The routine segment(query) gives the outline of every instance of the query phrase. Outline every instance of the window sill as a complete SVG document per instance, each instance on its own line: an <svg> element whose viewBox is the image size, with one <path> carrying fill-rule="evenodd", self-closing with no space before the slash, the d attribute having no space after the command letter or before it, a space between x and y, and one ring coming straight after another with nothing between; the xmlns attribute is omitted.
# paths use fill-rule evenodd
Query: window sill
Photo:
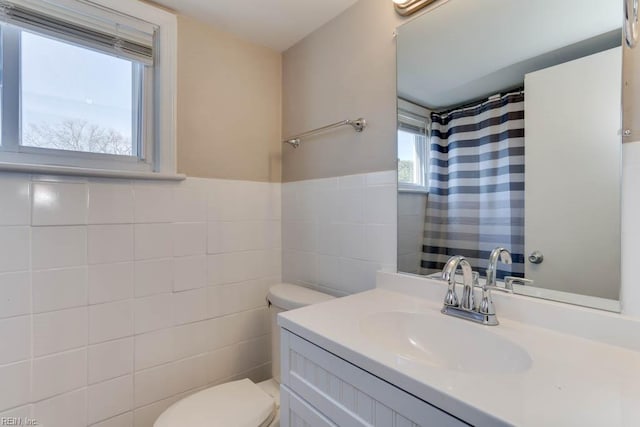
<svg viewBox="0 0 640 427"><path fill-rule="evenodd" d="M401 193L408 193L423 194L428 195L429 193L427 189L423 188L415 188L399 186L398 188L398 192Z"/></svg>
<svg viewBox="0 0 640 427"><path fill-rule="evenodd" d="M131 171L121 170L97 169L50 165L22 164L0 162L0 172L13 172L51 175L76 176L87 177L131 179L167 181L181 181L187 178L185 174L176 174Z"/></svg>

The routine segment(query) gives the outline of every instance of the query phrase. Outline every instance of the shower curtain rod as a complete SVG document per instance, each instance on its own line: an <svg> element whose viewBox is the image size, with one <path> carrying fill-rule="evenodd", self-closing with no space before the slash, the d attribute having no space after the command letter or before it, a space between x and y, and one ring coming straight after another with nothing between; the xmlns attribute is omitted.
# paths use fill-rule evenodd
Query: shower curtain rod
<svg viewBox="0 0 640 427"><path fill-rule="evenodd" d="M497 93L491 96L487 96L471 101L444 109L445 110L435 111L438 114L443 115L448 114L452 112L457 110L461 110L477 106L493 100L507 95L519 93L523 93L525 89L524 86L520 85Z"/></svg>
<svg viewBox="0 0 640 427"><path fill-rule="evenodd" d="M347 125L351 125L356 132L362 132L367 125L366 119L362 118L357 119L353 120L348 119L318 128L293 136L282 141L283 143L287 143L291 145L296 149L300 144L302 139L311 136L336 128Z"/></svg>

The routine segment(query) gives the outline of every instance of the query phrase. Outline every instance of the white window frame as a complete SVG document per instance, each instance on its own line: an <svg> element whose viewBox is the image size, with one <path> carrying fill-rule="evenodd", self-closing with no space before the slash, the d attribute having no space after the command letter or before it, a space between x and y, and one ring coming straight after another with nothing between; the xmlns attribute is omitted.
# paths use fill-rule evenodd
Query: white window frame
<svg viewBox="0 0 640 427"><path fill-rule="evenodd" d="M12 171L66 175L158 179L184 179L183 175L177 174L176 155L176 98L177 76L177 17L172 13L138 1L124 0L90 0L95 4L148 22L158 27L154 51L156 58L152 76L145 76L144 82L150 86L146 92L153 95L142 100L145 104L143 109L149 112L149 119L143 119L144 132L152 137L145 138L145 143L138 146L142 151L141 158L94 153L78 152L22 146L0 151L0 171ZM19 86L14 84L4 86L3 98L19 97ZM3 116L17 124L19 111L5 110L3 106ZM17 63L13 69L5 69L5 74L19 72ZM73 4L73 0L56 0L60 3ZM9 76L10 81L18 81L19 75ZM13 135L12 140L17 141L18 135ZM96 7L96 13L100 13L100 9Z"/></svg>
<svg viewBox="0 0 640 427"><path fill-rule="evenodd" d="M419 135L425 137L425 144L421 147L415 147L415 168L414 173L420 177L419 184L401 182L398 178L398 191L403 192L409 192L428 193L429 153L430 136L428 130L430 126L430 111L424 107L402 99L398 99L398 112L397 117L398 123L397 130L397 134L402 131L400 123L404 121L409 124L415 125L424 123L423 124L426 129L424 135Z"/></svg>
<svg viewBox="0 0 640 427"><path fill-rule="evenodd" d="M419 183L409 183L398 180L399 191L428 193L428 164L429 160L428 155L428 137L425 135L412 134L414 138L419 137L425 138L425 143L418 147L417 141L414 145L414 163L415 167L414 172L415 179L413 179ZM398 129L398 133L403 130Z"/></svg>

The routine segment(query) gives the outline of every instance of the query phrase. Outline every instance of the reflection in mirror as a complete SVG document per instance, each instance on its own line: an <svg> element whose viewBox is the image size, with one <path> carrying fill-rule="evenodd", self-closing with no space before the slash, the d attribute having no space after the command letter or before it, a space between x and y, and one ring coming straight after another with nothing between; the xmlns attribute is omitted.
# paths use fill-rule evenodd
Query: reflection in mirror
<svg viewBox="0 0 640 427"><path fill-rule="evenodd" d="M402 272L438 276L450 255L464 255L483 277L492 249L501 246L512 252L512 265L498 264L497 277L514 276L533 280L515 287L524 294L619 311L620 267L620 231L622 12L619 0L542 0L534 2L514 2L510 0L487 0L481 2L447 0L398 29L398 269Z"/></svg>

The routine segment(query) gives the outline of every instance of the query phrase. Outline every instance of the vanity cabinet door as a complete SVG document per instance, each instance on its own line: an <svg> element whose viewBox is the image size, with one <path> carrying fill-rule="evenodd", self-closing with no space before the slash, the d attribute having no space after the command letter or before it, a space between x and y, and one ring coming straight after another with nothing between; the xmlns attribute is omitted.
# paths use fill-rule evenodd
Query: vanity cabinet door
<svg viewBox="0 0 640 427"><path fill-rule="evenodd" d="M281 418L280 422L281 426L296 427L305 427L309 426L316 427L338 427L330 421L307 403L296 395L287 387L282 384L280 392L280 402L281 406L280 413Z"/></svg>
<svg viewBox="0 0 640 427"><path fill-rule="evenodd" d="M288 389L337 425L341 427L451 427L468 426L468 424L390 384L302 338L283 329L281 335L281 372L282 389ZM288 427L294 425L283 423L282 427ZM314 423L308 424L315 427Z"/></svg>

